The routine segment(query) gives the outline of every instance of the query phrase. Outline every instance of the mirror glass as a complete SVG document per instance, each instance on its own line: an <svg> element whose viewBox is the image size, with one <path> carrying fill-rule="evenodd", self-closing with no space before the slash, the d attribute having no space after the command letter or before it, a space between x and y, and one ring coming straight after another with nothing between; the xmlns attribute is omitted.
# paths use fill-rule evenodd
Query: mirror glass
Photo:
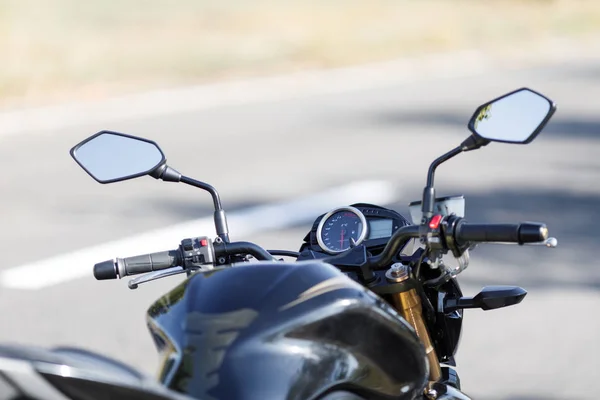
<svg viewBox="0 0 600 400"><path fill-rule="evenodd" d="M111 132L102 132L74 147L71 153L75 160L96 180L103 183L125 180L144 175L152 171L164 161L164 155L156 144L142 139Z"/></svg>
<svg viewBox="0 0 600 400"><path fill-rule="evenodd" d="M470 130L486 140L513 143L526 143L532 140L547 121L547 117L553 113L554 107L548 99L528 89L521 89L484 105L480 107L473 117L469 124Z"/></svg>

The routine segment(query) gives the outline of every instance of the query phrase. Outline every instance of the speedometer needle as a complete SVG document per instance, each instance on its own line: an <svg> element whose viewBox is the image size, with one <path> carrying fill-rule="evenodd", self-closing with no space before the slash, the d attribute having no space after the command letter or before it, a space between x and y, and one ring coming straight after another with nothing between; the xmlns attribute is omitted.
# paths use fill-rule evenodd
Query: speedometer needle
<svg viewBox="0 0 600 400"><path fill-rule="evenodd" d="M343 248L344 242L344 231L342 228L341 232L340 247Z"/></svg>

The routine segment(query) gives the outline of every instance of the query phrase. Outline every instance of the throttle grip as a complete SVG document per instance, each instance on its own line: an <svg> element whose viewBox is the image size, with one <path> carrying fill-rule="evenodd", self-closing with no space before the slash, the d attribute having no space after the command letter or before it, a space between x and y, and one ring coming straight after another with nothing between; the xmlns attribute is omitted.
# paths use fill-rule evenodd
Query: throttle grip
<svg viewBox="0 0 600 400"><path fill-rule="evenodd" d="M548 236L548 230L545 224L540 223L528 222L517 224L470 224L462 220L457 225L455 232L455 240L462 245L471 242L505 242L522 244L527 243L533 243L546 240Z"/></svg>

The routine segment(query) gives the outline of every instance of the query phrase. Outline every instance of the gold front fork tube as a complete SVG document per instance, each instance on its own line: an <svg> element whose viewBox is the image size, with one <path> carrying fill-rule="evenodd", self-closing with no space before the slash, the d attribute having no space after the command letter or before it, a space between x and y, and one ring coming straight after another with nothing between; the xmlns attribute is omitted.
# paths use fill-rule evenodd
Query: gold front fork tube
<svg viewBox="0 0 600 400"><path fill-rule="evenodd" d="M430 373L429 378L430 381L438 381L441 377L441 370L438 358L434 348L424 321L422 310L422 303L416 289L412 288L404 292L391 294L394 305L406 321L410 323L415 330L418 336L424 345L428 360ZM402 267L395 265L386 274L389 280L395 282L400 282L409 278L407 266Z"/></svg>

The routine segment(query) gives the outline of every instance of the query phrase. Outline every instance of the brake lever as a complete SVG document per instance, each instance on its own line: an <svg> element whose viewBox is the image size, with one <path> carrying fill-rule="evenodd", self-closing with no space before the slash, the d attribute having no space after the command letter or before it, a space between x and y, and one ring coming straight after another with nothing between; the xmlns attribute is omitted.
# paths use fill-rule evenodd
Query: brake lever
<svg viewBox="0 0 600 400"><path fill-rule="evenodd" d="M137 289L139 284L145 283L170 276L176 275L182 273L189 271L180 266L176 266L178 267L174 267L158 271L151 272L130 280L128 284L129 289Z"/></svg>
<svg viewBox="0 0 600 400"><path fill-rule="evenodd" d="M558 244L557 239L553 237L550 237L544 241L540 242L532 243L526 243L525 245L541 246L545 246L549 248L556 248Z"/></svg>
<svg viewBox="0 0 600 400"><path fill-rule="evenodd" d="M522 244L522 245L527 246L544 246L550 248L556 248L558 244L557 239L553 237L550 237L544 241L539 242L527 243ZM508 242L486 242L486 244L497 244L504 245L508 244L511 245L515 245L518 243Z"/></svg>

